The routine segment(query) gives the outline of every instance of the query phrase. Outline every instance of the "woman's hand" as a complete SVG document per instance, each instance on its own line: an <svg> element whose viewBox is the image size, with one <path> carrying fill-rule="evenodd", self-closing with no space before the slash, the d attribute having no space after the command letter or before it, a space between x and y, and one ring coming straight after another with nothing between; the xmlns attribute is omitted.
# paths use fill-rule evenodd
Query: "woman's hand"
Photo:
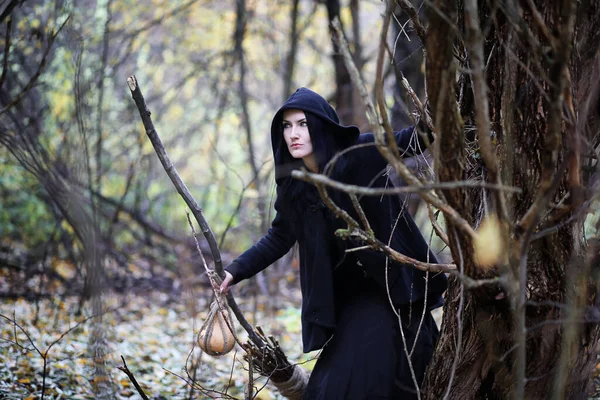
<svg viewBox="0 0 600 400"><path fill-rule="evenodd" d="M225 277L219 289L221 293L226 294L228 293L230 288L230 284L233 279L233 277L230 272L225 271Z"/></svg>

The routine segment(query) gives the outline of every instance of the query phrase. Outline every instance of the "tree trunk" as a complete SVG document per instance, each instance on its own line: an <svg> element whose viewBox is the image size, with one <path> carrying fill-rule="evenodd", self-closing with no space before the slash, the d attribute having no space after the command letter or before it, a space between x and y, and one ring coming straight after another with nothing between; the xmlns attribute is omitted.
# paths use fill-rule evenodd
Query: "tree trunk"
<svg viewBox="0 0 600 400"><path fill-rule="evenodd" d="M456 234L451 224L448 229L454 261L472 278L481 278L501 275L508 284L482 287L471 291L463 290L459 280L451 279L447 294L441 335L422 390L426 398L503 399L523 396L531 399L552 398L583 398L589 392L600 332L596 324L583 324L584 318L594 312L595 286L590 275L596 249L587 249L583 236L583 222L587 212L580 209L593 194L584 190L591 176L583 174L584 166L599 142L598 77L600 61L600 1L592 0L579 3L576 11L570 8L575 3L519 2L519 6L510 1L497 5L479 0L478 21L485 38L483 45L491 137L503 184L520 188L522 193L510 196L501 194L507 206L507 261L490 270L477 269L469 239ZM441 182L468 179L487 180L489 171L484 162L472 126L481 129L474 119L479 102L474 98L474 56L463 41L468 37L467 2L437 1L427 9L427 84L434 122L438 130L436 172ZM493 192L457 189L443 192L445 199L476 227L486 215L499 211L490 198ZM519 315L522 311L526 325L519 330ZM457 61L461 63L460 75L455 74ZM519 374L519 365L524 367L524 377ZM526 282L518 279L522 272ZM524 330L521 342L519 331Z"/></svg>
<svg viewBox="0 0 600 400"><path fill-rule="evenodd" d="M290 15L290 33L289 38L290 48L289 48L285 63L284 78L284 87L282 99L283 103L293 92L294 72L299 41L298 26L299 0L293 0Z"/></svg>
<svg viewBox="0 0 600 400"><path fill-rule="evenodd" d="M336 110L342 123L348 125L356 125L362 130L369 129L369 124L366 115L365 107L361 98L354 86L351 79L350 74L345 64L340 50L334 40L332 57L334 62L336 85L336 91L335 102ZM335 35L330 23L336 18L340 18L340 0L326 0L331 35ZM355 37L353 58L360 72L362 63L360 59L362 55L356 52L361 50L358 37ZM360 21L354 20L354 32L360 31L357 25ZM355 3L353 15L357 15L358 3Z"/></svg>

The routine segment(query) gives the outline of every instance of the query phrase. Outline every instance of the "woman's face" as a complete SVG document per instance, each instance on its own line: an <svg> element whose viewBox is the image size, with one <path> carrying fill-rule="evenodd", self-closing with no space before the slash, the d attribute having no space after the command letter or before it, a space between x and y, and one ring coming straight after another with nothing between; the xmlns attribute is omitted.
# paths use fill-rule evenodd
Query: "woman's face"
<svg viewBox="0 0 600 400"><path fill-rule="evenodd" d="M294 109L284 110L282 121L284 138L290 154L297 159L302 159L308 168L312 171L318 170L318 166L315 160L312 143L305 114L302 110Z"/></svg>

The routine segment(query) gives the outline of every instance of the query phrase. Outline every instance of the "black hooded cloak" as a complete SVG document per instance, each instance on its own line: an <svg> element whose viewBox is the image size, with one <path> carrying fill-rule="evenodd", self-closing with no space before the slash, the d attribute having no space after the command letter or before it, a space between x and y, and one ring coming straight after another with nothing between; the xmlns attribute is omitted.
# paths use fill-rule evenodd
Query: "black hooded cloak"
<svg viewBox="0 0 600 400"><path fill-rule="evenodd" d="M329 356L324 352L351 352L357 341L366 341L364 336L354 336L347 332L364 330L364 324L385 325L367 337L383 345L396 346L402 339L385 332L397 329L398 321L391 311L386 289L395 308L405 315L406 335L410 343L411 324L425 308L428 315L420 333L437 330L428 310L441 306L448 280L444 274L429 274L386 258L383 253L367 250L346 253L345 249L362 246L362 243L344 241L334 236L335 229L344 228L343 221L337 220L321 201L314 187L292 179L289 172L304 165L300 160L292 160L282 135L282 113L288 109L299 109L305 112L313 145L321 170L333 154L356 145L366 145L345 152L328 172L334 179L350 184L371 187L383 187L391 185L386 173L387 163L374 145L373 133L361 134L356 126L342 126L334 109L321 96L306 88L299 88L278 111L272 120L271 135L276 170L277 196L275 204L276 215L268 232L260 241L237 258L225 269L233 275L233 284L253 276L287 253L295 243L299 244L301 290L303 298L301 315L303 346L305 352L322 348L335 332L334 343L327 346L311 377L312 390L323 391L322 398L347 398L348 394L355 391L349 383L337 382L343 378L329 376L331 369L339 370L345 363L380 365L373 370L379 380L386 378L393 385L412 386L410 374L399 350L387 352L388 361L370 359L372 350L366 350L363 358L355 353L353 361ZM359 201L377 238L403 254L421 261L433 263L437 262L414 222L397 196L364 196ZM412 127L394 133L397 143L407 156L418 154L426 147L418 134ZM356 213L347 195L333 190L328 190L334 201L358 220ZM431 337L426 354L417 361L423 364L416 373L422 377L433 349ZM327 394L326 380L338 392ZM382 393L393 393L394 387L385 387ZM343 379L355 381L351 371ZM312 382L316 374L320 382ZM353 315L365 317L357 320Z"/></svg>

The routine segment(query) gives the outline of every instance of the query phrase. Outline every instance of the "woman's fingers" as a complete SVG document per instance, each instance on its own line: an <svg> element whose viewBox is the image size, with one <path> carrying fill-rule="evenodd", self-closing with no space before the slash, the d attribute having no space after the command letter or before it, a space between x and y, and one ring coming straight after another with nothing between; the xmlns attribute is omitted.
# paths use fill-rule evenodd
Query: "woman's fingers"
<svg viewBox="0 0 600 400"><path fill-rule="evenodd" d="M233 277L229 272L225 271L225 278L222 283L220 287L220 292L223 293L227 294L229 291L229 285L230 283L233 279Z"/></svg>

